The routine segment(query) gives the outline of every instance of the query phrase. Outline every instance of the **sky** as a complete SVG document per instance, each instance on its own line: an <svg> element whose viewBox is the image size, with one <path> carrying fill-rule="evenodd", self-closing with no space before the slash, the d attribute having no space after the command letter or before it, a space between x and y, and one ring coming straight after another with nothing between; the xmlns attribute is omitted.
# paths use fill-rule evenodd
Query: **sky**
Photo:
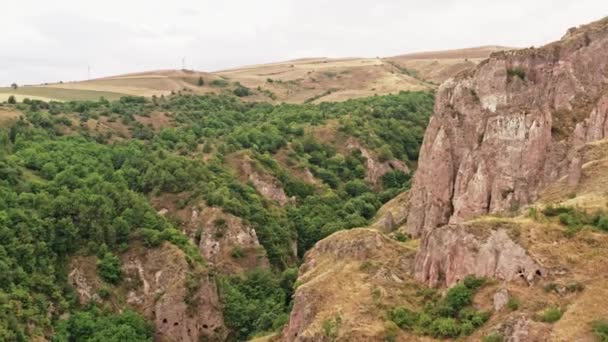
<svg viewBox="0 0 608 342"><path fill-rule="evenodd" d="M176 0L168 1L136 0L0 0L0 85L69 81L87 79L89 71L92 78L149 70L182 68L183 57L188 69L211 71L246 65L309 57L382 57L420 51L439 50L488 45L519 47L539 46L560 38L569 28L608 16L608 0L427 0L418 1L400 0L255 0Z"/></svg>

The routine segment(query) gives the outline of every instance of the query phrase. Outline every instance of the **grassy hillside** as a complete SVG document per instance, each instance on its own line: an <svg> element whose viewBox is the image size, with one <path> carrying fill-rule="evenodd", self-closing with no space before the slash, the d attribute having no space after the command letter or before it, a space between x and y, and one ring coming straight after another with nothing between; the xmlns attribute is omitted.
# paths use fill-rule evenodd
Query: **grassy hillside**
<svg viewBox="0 0 608 342"><path fill-rule="evenodd" d="M116 100L123 96L127 96L127 93L114 92L108 91L81 89L77 88L71 89L66 89L58 87L48 86L38 86L34 87L22 87L15 89L7 87L3 88L0 88L0 101L6 101L10 95L14 95L19 102L26 98L44 101L96 101L103 97L109 100Z"/></svg>
<svg viewBox="0 0 608 342"><path fill-rule="evenodd" d="M125 95L152 97L181 92L187 94L205 94L209 93L237 95L248 101L262 101L276 103L317 103L325 101L344 101L348 99L390 94L402 91L421 91L434 89L441 82L463 70L470 68L495 51L507 49L495 46L466 49L412 54L385 58L345 58L341 59L319 58L311 58L267 64L248 66L210 73L187 70L163 70L129 74L77 82L71 82L22 87L15 91L9 88L0 88L0 102L12 94L20 100L25 97L42 100L97 100L102 96L113 101Z"/></svg>

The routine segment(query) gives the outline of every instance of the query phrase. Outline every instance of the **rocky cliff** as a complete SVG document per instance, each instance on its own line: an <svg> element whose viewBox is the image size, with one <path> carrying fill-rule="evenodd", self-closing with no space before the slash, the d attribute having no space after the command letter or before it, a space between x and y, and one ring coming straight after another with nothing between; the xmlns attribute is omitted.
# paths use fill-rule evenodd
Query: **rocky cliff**
<svg viewBox="0 0 608 342"><path fill-rule="evenodd" d="M434 114L425 135L411 197L407 228L412 235L419 236L424 232L449 223L459 223L478 215L508 211L536 200L542 188L569 174L572 182L577 183L581 165L577 152L584 143L605 138L608 133L608 58L608 18L570 31L560 41L538 48L495 53L486 61L481 63L472 71L465 72L445 82L438 90Z"/></svg>
<svg viewBox="0 0 608 342"><path fill-rule="evenodd" d="M104 285L98 276L95 264L95 257L77 257L72 260L69 276L70 283L75 289L81 304L93 301L109 303L117 309L125 303L139 312L155 324L155 341L220 341L226 339L227 331L224 322L215 281L205 269L195 270L189 266L184 253L174 245L166 242L157 248L147 249L137 244L121 255L123 279L120 285L112 292L110 297L102 300L98 293Z"/></svg>

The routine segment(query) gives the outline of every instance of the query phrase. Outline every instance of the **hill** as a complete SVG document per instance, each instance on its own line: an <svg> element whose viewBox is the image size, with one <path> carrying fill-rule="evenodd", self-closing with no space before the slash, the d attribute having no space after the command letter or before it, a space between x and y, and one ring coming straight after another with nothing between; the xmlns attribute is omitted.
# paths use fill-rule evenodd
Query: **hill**
<svg viewBox="0 0 608 342"><path fill-rule="evenodd" d="M421 53L384 58L344 58L340 59L320 58L312 58L267 64L248 66L210 73L187 70L166 70L135 73L77 82L70 82L21 87L16 90L9 88L0 88L0 102L12 94L21 99L28 97L33 99L66 101L71 100L98 100L101 96L112 101L126 95L151 97L183 92L195 94L216 93L231 93L238 89L248 88L247 92L242 94L246 100L257 101L299 103L329 101L342 101L348 99L408 91L430 90L449 77L474 66L493 52L507 48L493 46L467 49ZM198 84L201 78L203 84Z"/></svg>

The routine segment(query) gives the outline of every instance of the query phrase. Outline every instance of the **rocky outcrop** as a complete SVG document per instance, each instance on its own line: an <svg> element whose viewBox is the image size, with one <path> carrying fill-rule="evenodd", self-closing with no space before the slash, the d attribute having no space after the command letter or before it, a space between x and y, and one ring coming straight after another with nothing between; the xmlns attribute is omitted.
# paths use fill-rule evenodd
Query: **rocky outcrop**
<svg viewBox="0 0 608 342"><path fill-rule="evenodd" d="M260 267L269 269L269 263L264 248L260 245L255 230L236 216L224 212L219 208L204 206L202 210L192 208L190 220L187 224L189 235L197 242L202 255L207 260L225 273L239 273L246 270Z"/></svg>
<svg viewBox="0 0 608 342"><path fill-rule="evenodd" d="M128 251L121 255L123 278L117 289L111 292L109 300L119 309L125 303L140 312L155 325L155 340L160 341L182 342L203 340L212 341L221 341L226 337L227 331L224 322L215 281L204 269L190 267L182 250L165 241L159 248L147 249L134 244ZM95 258L87 257L77 257L71 262L70 280L83 304L91 300L101 301L96 294L103 284L98 277L95 268ZM186 286L187 279L191 286Z"/></svg>
<svg viewBox="0 0 608 342"><path fill-rule="evenodd" d="M222 313L215 281L204 270L194 271L188 264L182 251L168 242L159 248L140 251L136 248L132 248L122 256L125 287L130 289L127 294L127 303L133 306L154 321L157 340L166 341L198 341L202 339L213 340L222 340L226 334ZM189 276L197 285L191 288L186 288L186 281ZM140 286L128 286L133 284L140 284Z"/></svg>
<svg viewBox="0 0 608 342"><path fill-rule="evenodd" d="M375 154L360 144L357 140L350 138L347 142L346 147L348 151L359 150L364 158L366 158L366 176L365 180L370 183L375 185L379 185L383 175L392 170L400 170L409 175L410 170L406 164L402 161L395 159L385 161L381 161Z"/></svg>
<svg viewBox="0 0 608 342"><path fill-rule="evenodd" d="M535 321L524 315L516 315L513 317L509 317L502 323L494 331L500 334L505 342L543 342L551 340L550 337L551 332L549 326Z"/></svg>
<svg viewBox="0 0 608 342"><path fill-rule="evenodd" d="M338 232L318 242L305 256L304 261L299 270L298 283L288 326L283 331L282 341L377 341L385 339L385 327L386 313L383 308L403 303L415 295L407 291L416 291L415 281L411 277L414 251L378 232L370 229L354 229ZM335 331L329 337L323 325L331 325Z"/></svg>
<svg viewBox="0 0 608 342"><path fill-rule="evenodd" d="M158 213L178 220L184 233L198 246L201 254L207 262L224 274L231 274L240 273L246 270L256 268L269 268L269 262L265 250L259 242L255 229L238 217L225 212L220 208L207 206L204 202L180 208L176 207L176 203L184 201L174 195L164 195L153 200L155 207L159 209Z"/></svg>
<svg viewBox="0 0 608 342"><path fill-rule="evenodd" d="M608 18L571 31L562 40L539 48L495 53L486 61L479 64L475 70L463 73L445 82L437 92L435 110L425 134L411 196L411 204L407 225L410 233L418 237L425 231L450 223L458 223L479 215L507 211L532 202L537 198L540 190L557 179L572 174L571 181L576 183L581 164L577 159L577 149L587 142L605 138L608 134L608 58Z"/></svg>
<svg viewBox="0 0 608 342"><path fill-rule="evenodd" d="M481 277L489 277L509 281L521 278L528 283L532 283L536 278L542 276L544 272L540 265L530 257L528 253L510 237L507 231L503 229L496 230L484 235L477 235L468 231L464 225L449 225L432 230L423 240L419 251L416 257L415 270L415 276L418 280L426 283L432 287L453 285L468 275L475 275Z"/></svg>
<svg viewBox="0 0 608 342"><path fill-rule="evenodd" d="M239 171L239 175L251 183L261 195L283 206L293 202L296 198L289 198L283 189L280 181L272 175L266 172L261 172L256 166L249 156L245 155L239 155L234 158L238 158L237 165Z"/></svg>
<svg viewBox="0 0 608 342"><path fill-rule="evenodd" d="M402 228L405 223L407 217L409 206L409 192L406 191L398 195L386 203L379 209L373 222L371 228L377 229L383 232L388 233L398 229Z"/></svg>

